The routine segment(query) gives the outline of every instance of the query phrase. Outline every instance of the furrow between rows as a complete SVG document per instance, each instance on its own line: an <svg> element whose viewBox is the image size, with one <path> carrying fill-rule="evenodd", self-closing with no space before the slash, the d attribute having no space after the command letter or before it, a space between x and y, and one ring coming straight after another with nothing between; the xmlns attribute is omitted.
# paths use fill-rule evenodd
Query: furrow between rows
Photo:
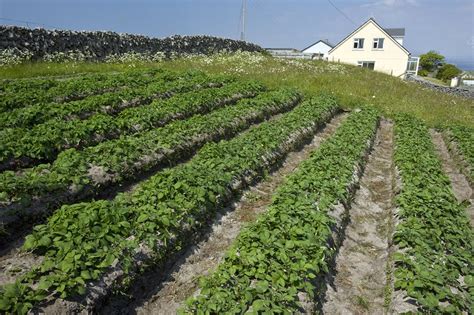
<svg viewBox="0 0 474 315"><path fill-rule="evenodd" d="M201 282L199 291L187 301L185 306L181 311L185 313L259 313L269 310L280 313L313 313L322 307L318 303L325 291L324 276L328 271L343 232L345 223L345 214L350 205L375 137L379 115L373 110L367 108L353 113L319 149L313 151L308 159L301 163L298 169L287 177L285 181L273 194L271 205L255 222L243 229L215 271Z"/></svg>
<svg viewBox="0 0 474 315"><path fill-rule="evenodd" d="M37 125L23 134L17 134L14 129L5 129L0 140L0 170L16 169L20 167L25 167L53 161L62 152L71 148L82 149L109 140L118 138L123 135L135 134L163 126L172 121L186 118L199 113L206 113L223 106L234 103L243 98L252 98L265 89L262 85L256 82L234 82L219 88L212 88L179 94L168 99L156 101L148 105L126 109L120 112L118 116L107 115L98 113L85 120L74 120L70 121L56 120L51 120L46 123Z"/></svg>
<svg viewBox="0 0 474 315"><path fill-rule="evenodd" d="M18 282L0 289L7 300L8 310L30 308L33 304L42 307L60 307L62 301L58 297L80 297L89 310L93 308L113 289L127 284L145 263L160 264L186 244L190 235L204 227L216 211L233 199L235 195L277 165L287 154L312 137L318 128L334 114L337 108L334 100L329 97L320 97L305 102L280 118L264 123L244 134L230 140L204 146L195 157L187 163L160 172L136 187L133 192L119 195L112 201L100 201L64 206L51 217L46 225L36 227L34 233L28 237L23 248L45 256L41 264L20 278ZM57 300L52 306L40 303ZM15 293L22 291L20 297Z"/></svg>
<svg viewBox="0 0 474 315"><path fill-rule="evenodd" d="M44 123L51 119L63 119L68 120L81 119L85 119L96 113L112 114L116 114L127 108L136 107L150 103L154 100L168 98L177 93L181 93L197 89L201 86L206 86L214 87L230 81L230 78L223 78L219 80L210 77L202 73L177 73L161 72L156 75L147 79L137 80L131 79L127 86L121 90L88 97L81 100L64 103L59 103L37 104L24 108L20 108L7 112L0 113L0 125L2 128L16 128L15 133L25 132L21 128L29 128L39 124Z"/></svg>
<svg viewBox="0 0 474 315"><path fill-rule="evenodd" d="M44 104L51 102L59 103L83 99L89 96L110 92L133 84L135 80L144 80L148 79L157 73L163 72L163 70L127 71L122 73L102 74L96 74L85 76L77 77L70 80L62 80L46 79L36 84L33 82L39 80L18 80L2 83L3 91L0 101L0 112L4 112L20 108L25 108L39 103Z"/></svg>
<svg viewBox="0 0 474 315"><path fill-rule="evenodd" d="M473 271L473 231L465 212L467 206L458 202L452 188L452 184L443 169L443 162L438 155L428 128L422 121L408 115L399 114L395 118L395 162L398 173L398 193L396 199L396 220L393 247L393 284L394 292L390 310L395 313L408 312L437 313L467 313L472 310L474 282Z"/></svg>
<svg viewBox="0 0 474 315"><path fill-rule="evenodd" d="M442 163L443 169L448 176L450 180L454 195L455 195L459 203L467 202L466 213L470 220L472 226L474 227L474 192L470 186L469 182L465 175L461 173L457 165L453 159L448 149L441 133L435 130L430 130L430 134L438 156Z"/></svg>
<svg viewBox="0 0 474 315"><path fill-rule="evenodd" d="M239 101L237 104L217 109L206 115L197 115L185 120L180 120L163 127L135 136L124 137L79 151L75 150L59 156L55 163L26 170L21 174L9 173L0 174L0 190L14 201L0 209L0 221L4 230L10 237L2 238L1 244L7 244L29 224L39 221L61 205L105 194L110 198L114 192L155 172L160 168L174 165L188 158L207 142L233 137L239 132L276 114L287 111L296 106L301 97L296 91L283 89L261 94L253 99Z"/></svg>
<svg viewBox="0 0 474 315"><path fill-rule="evenodd" d="M211 270L215 269L243 226L252 222L264 211L270 203L274 190L284 182L286 176L295 171L302 162L307 159L312 151L318 148L320 144L332 136L341 123L347 118L347 114L340 114L334 118L319 132L315 136L310 143L306 145L299 151L289 153L281 167L266 177L264 181L248 189L240 200L233 204L215 218L212 226L202 241L181 253L174 264L170 264L165 268L154 268L139 278L128 294L115 296L100 309L100 313L128 314L132 313L145 314L173 314L184 305L184 301L198 289L198 281L200 277L208 274Z"/></svg>
<svg viewBox="0 0 474 315"><path fill-rule="evenodd" d="M394 182L393 147L393 124L383 119L376 138L373 151L370 155L358 189L348 213L349 221L345 231L344 240L337 256L334 274L328 278L329 284L323 309L325 314L382 314L386 312L386 295L391 293L386 290L387 283L386 270L388 264L393 210Z"/></svg>

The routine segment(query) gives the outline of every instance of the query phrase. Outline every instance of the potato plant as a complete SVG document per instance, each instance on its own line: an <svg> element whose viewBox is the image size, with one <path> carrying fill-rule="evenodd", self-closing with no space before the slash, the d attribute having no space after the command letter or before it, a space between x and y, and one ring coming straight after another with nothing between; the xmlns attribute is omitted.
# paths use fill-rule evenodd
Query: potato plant
<svg viewBox="0 0 474 315"><path fill-rule="evenodd" d="M231 137L252 125L276 114L289 110L296 105L301 97L297 91L290 89L282 89L263 93L252 99L244 99L231 106L223 107L205 115L197 115L185 120L179 120L157 129L133 136L124 136L118 139L105 142L82 150L70 149L60 154L54 163L41 165L21 172L6 171L0 174L0 200L5 204L15 203L21 208L26 207L31 201L46 200L52 195L56 196L56 206L66 199L69 203L79 197L84 198L85 194L93 195L113 185L122 184L125 180L136 177L159 165L164 166L173 164L190 156L200 147L207 142ZM92 166L96 169L103 170L100 179L96 179L89 173ZM22 211L22 217L28 217L26 211ZM11 216L17 217L15 211Z"/></svg>
<svg viewBox="0 0 474 315"><path fill-rule="evenodd" d="M426 125L421 120L405 115L400 115L396 117L395 132L396 147L395 152L395 162L401 176L402 188L397 198L398 214L400 222L396 227L394 241L399 250L394 256L395 262L395 289L405 291L408 296L414 300L419 311L425 313L445 313L458 314L472 310L472 301L474 301L474 289L473 264L474 260L473 231L465 213L466 205L458 203L452 191L449 179L443 172L441 162L437 156Z"/></svg>
<svg viewBox="0 0 474 315"><path fill-rule="evenodd" d="M2 288L1 310L12 312L21 312L51 295L62 298L86 293L86 284L99 279L117 260L126 275L133 269L136 249L146 246L155 263L165 260L187 243L190 231L197 231L237 192L267 171L304 138L312 135L318 127L330 118L338 108L332 97L323 96L318 98L307 100L293 110L276 119L263 123L235 138L205 145L189 162L159 172L136 187L133 192L120 194L113 200L101 200L64 206L53 214L46 224L36 226L33 233L27 237L23 249L44 255L44 260L15 283Z"/></svg>
<svg viewBox="0 0 474 315"><path fill-rule="evenodd" d="M173 120L186 118L194 114L208 112L214 109L237 101L242 98L254 96L265 88L257 82L248 81L231 83L222 87L189 92L180 94L165 100L157 100L148 105L125 109L116 116L98 113L84 120L53 120L34 126L31 130L21 129L5 130L0 141L0 169L8 169L35 164L41 161L51 161L62 151L69 148L81 148L96 144L109 139L117 138L121 135L138 133L162 126Z"/></svg>
<svg viewBox="0 0 474 315"><path fill-rule="evenodd" d="M243 230L215 272L201 282L199 295L190 299L182 313L201 314L242 314L248 312L259 313L271 310L276 313L294 314L300 311L301 305L298 297L302 292L314 299L316 287L313 279L328 271L329 264L335 253L335 249L330 246L331 232L336 224L334 219L330 214L331 208L340 203L349 204L354 191L348 187L353 184L354 170L363 167L371 142L374 137L378 123L378 113L372 109L365 109L350 116L329 140L325 142L306 160L298 167L297 171L287 177L283 185L276 190L268 210L252 224Z"/></svg>

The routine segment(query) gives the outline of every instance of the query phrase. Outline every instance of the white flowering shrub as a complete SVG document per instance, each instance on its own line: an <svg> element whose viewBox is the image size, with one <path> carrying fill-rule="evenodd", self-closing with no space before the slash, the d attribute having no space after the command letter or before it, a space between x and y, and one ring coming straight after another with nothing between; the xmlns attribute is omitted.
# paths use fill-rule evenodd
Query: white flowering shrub
<svg viewBox="0 0 474 315"><path fill-rule="evenodd" d="M224 74L240 74L251 75L257 73L282 74L283 76L289 71L302 71L315 75L327 73L333 73L346 74L347 72L345 65L331 62L299 59L279 59L263 53L243 51L229 52L225 50L212 55L181 53L172 52L170 53L159 52L155 53L146 53L130 52L122 54L116 54L108 55L103 61L107 63L120 63L128 65L130 67L135 67L141 63L146 63L161 62L165 60L172 60L179 59L184 61L188 61L195 66L205 68L209 66L221 68ZM64 62L69 62L73 68L76 62L97 60L91 54L78 51L68 51L49 54L44 56L42 61L59 63ZM21 51L17 49L0 50L0 66L16 64L31 60L32 54L28 51Z"/></svg>
<svg viewBox="0 0 474 315"><path fill-rule="evenodd" d="M211 66L221 67L226 74L240 74L267 73L283 73L296 70L308 72L312 74L335 73L346 74L346 67L341 64L320 61L297 59L280 59L260 53L241 51L234 53L230 53L222 52L211 56L195 55L181 56L181 58L186 58L191 60L193 64L201 65L202 67Z"/></svg>
<svg viewBox="0 0 474 315"><path fill-rule="evenodd" d="M166 59L166 56L164 52L157 52L153 54L147 53L128 52L123 54L116 54L108 55L105 59L105 63L130 63L151 62L160 62Z"/></svg>
<svg viewBox="0 0 474 315"><path fill-rule="evenodd" d="M30 61L33 55L30 51L24 50L20 50L16 48L9 48L11 49L6 49L0 50L0 66L15 65Z"/></svg>
<svg viewBox="0 0 474 315"><path fill-rule="evenodd" d="M72 51L61 52L57 52L49 54L44 55L42 59L43 61L48 62L60 63L65 62L82 62L93 59L93 57L90 53L78 51L70 50Z"/></svg>

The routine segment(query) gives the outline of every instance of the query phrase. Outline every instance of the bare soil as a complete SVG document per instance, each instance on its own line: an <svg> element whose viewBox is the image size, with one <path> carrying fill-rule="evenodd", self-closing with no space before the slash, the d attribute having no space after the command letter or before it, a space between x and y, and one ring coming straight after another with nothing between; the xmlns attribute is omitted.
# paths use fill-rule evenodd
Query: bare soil
<svg viewBox="0 0 474 315"><path fill-rule="evenodd" d="M12 250L5 254L0 257L0 286L7 284L12 283L20 276L28 272L32 268L37 265L41 263L44 257L25 252L21 252L20 248L23 244L24 240L17 240L15 243L16 249Z"/></svg>
<svg viewBox="0 0 474 315"><path fill-rule="evenodd" d="M115 264L97 281L86 284L86 294L82 296L75 296L68 300L58 299L52 299L38 305L33 311L37 313L55 314L98 313L101 308L111 305L116 307L108 307L114 312L118 312L130 303L128 300L121 306L114 302L108 304L107 300L124 301L123 296L117 299L117 294L131 291L127 284L122 282L124 274L122 267ZM187 241L180 247L170 253L165 261L157 262L153 261L152 252L149 247L144 244L140 244L135 253L131 268L127 273L129 283L132 289L138 287L143 283L147 283L152 279L157 279L156 273L166 276L170 272L160 272L160 270L167 270L187 251L189 247L200 242L205 237L209 235L209 229L213 221L198 230L189 230L184 223L180 228ZM289 153L299 150L314 138L314 134L322 129L327 124L315 123L310 127L304 128L295 133L277 149L273 153L263 156L262 169L256 171L241 178L236 178L230 185L234 195L231 200L223 201L224 204L229 204L233 200L237 200L246 187L251 187L265 178L267 173L262 170L268 169L272 172L282 165ZM338 111L333 111L326 114L324 121L331 119ZM232 210L231 206L222 209L221 214ZM269 118L269 120L277 119L282 113ZM242 133L257 127L257 123Z"/></svg>
<svg viewBox="0 0 474 315"><path fill-rule="evenodd" d="M385 314L385 305L387 285L387 268L389 260L390 239L392 234L393 214L394 180L393 147L393 122L382 120L374 145L374 149L371 154L360 182L360 189L356 192L353 203L349 211L349 222L346 228L344 241L336 259L336 265L334 279L329 283L323 308L323 312L327 314Z"/></svg>
<svg viewBox="0 0 474 315"><path fill-rule="evenodd" d="M223 212L214 222L210 231L206 238L196 245L186 251L174 264L165 269L155 270L150 273L139 283L133 287L128 297L122 296L112 298L107 305L103 306L99 313L108 314L112 313L129 314L174 314L183 304L185 300L197 292L199 278L208 274L215 269L234 240L238 235L243 226L255 220L259 214L263 212L271 202L272 193L284 180L286 176L294 171L302 161L308 158L310 153L316 149L321 143L332 135L348 114L337 115L337 116L300 151L290 153L281 167L267 177L265 181L248 189L241 199Z"/></svg>
<svg viewBox="0 0 474 315"><path fill-rule="evenodd" d="M430 130L432 141L435 146L438 155L442 163L443 170L448 176L450 180L453 192L459 202L467 202L468 206L467 207L466 212L470 220L471 226L474 226L474 193L466 177L460 170L448 149L441 133L435 130Z"/></svg>
<svg viewBox="0 0 474 315"><path fill-rule="evenodd" d="M173 149L164 149L153 154L143 156L142 160L129 169L133 174L121 181L116 181L117 174L107 173L102 167L93 165L88 169L88 175L91 179L91 184L83 187L79 190L73 185L67 190L59 190L54 194L38 196L30 205L26 207L20 203L13 205L7 210L0 208L0 231L5 231L0 237L0 257L18 248L16 244L22 241L23 237L31 232L34 225L43 223L48 218L50 213L62 205L87 201L92 198L112 200L118 193L132 191L136 185L152 176L161 170L188 161L198 149L207 143L233 138L240 129L249 130L263 121L277 119L282 113L290 110L298 104L301 99L295 98L287 103L284 109L274 108L261 115L253 113L245 117L250 125L247 129L230 125L230 128L224 128L218 132L194 138L184 145ZM145 169L147 171L139 171Z"/></svg>

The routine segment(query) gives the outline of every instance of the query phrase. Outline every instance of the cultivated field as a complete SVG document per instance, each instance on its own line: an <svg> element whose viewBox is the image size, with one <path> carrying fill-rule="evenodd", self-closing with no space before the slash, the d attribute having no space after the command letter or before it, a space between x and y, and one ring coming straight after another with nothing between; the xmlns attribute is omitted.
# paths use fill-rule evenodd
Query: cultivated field
<svg viewBox="0 0 474 315"><path fill-rule="evenodd" d="M35 70L43 76L24 79L20 68L10 69L10 79L0 82L0 313L79 313L204 314L279 313L374 314L407 312L469 314L474 306L474 199L474 129L472 101L438 94L380 74L379 92L367 93L364 81L372 72L341 65L316 62L277 61L256 54L234 55L134 65L133 71L124 65L73 65L74 71L62 64L50 71L39 64ZM340 87L344 79L360 88ZM397 105L395 95L409 93ZM411 106L424 97L428 105Z"/></svg>

